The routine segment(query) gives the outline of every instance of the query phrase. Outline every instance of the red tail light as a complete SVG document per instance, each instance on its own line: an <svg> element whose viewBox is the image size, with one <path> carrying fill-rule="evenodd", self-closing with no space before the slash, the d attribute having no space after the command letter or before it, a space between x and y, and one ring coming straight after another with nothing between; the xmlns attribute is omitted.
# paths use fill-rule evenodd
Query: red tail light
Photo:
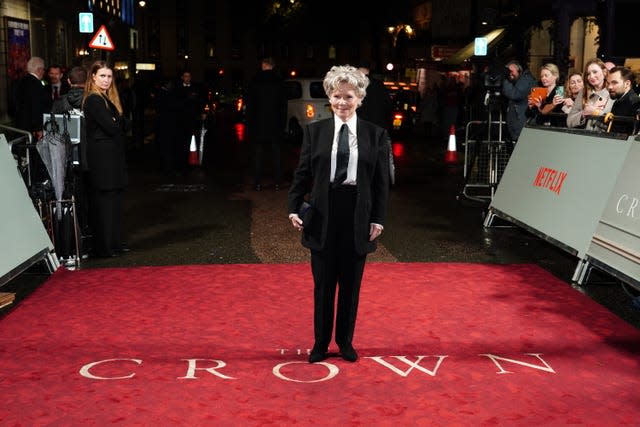
<svg viewBox="0 0 640 427"><path fill-rule="evenodd" d="M235 135L238 142L244 142L245 136L245 125L242 123L237 123L234 125L235 129Z"/></svg>

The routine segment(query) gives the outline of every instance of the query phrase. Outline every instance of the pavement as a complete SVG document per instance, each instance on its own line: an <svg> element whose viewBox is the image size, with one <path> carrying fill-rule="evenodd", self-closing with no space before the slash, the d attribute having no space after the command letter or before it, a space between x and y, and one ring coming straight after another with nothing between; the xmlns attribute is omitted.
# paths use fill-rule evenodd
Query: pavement
<svg viewBox="0 0 640 427"><path fill-rule="evenodd" d="M130 181L125 200L125 227L127 244L132 250L121 257L106 259L82 259L79 269L173 265L245 263L288 263L309 262L309 253L300 244L300 235L288 222L286 208L287 178L278 192L272 179L264 179L261 191L256 191L251 173L250 145L242 138L242 127L212 131L205 145L204 164L179 174L162 173L152 140L132 146L128 157ZM637 293L612 278L596 271L582 288L572 284L571 279L578 262L576 258L541 238L508 223L497 220L490 228L482 226L488 203L469 199L461 193L465 186L463 141L457 140L458 161L451 163L444 162L447 145L447 138L428 141L417 131L405 139L393 139L396 164L396 182L391 191L388 218L377 252L368 257L368 262L440 262L457 263L536 264L601 304L632 325L640 328L640 313L630 303ZM16 292L16 303L0 310L0 316L14 308L47 278L43 266L35 265L1 288L1 292ZM291 177L299 154L299 146L286 143L283 147L284 177Z"/></svg>

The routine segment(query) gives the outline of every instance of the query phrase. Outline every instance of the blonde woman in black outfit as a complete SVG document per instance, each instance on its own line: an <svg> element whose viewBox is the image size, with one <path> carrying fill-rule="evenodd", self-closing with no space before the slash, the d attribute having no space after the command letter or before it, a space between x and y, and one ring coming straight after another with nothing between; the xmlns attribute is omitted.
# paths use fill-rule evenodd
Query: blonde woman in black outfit
<svg viewBox="0 0 640 427"><path fill-rule="evenodd" d="M103 61L98 61L91 67L85 88L83 103L83 110L86 123L87 156L90 192L90 217L92 221L93 243L94 255L100 257L114 257L127 250L123 245L123 192L127 182L127 176L125 154L125 129L121 103L114 81L112 69Z"/></svg>

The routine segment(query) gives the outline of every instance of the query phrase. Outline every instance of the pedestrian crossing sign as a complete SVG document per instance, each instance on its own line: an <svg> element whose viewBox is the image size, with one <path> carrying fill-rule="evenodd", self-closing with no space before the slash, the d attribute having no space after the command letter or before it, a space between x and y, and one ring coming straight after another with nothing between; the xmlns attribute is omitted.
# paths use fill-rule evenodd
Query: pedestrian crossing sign
<svg viewBox="0 0 640 427"><path fill-rule="evenodd" d="M89 44L90 48L107 50L111 51L115 49L115 47L108 33L105 25L102 25L95 34Z"/></svg>

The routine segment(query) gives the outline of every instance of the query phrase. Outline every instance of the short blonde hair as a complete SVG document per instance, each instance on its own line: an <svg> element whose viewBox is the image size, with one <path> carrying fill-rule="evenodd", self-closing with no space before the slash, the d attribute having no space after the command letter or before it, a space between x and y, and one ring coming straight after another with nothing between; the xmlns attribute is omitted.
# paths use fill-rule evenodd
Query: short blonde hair
<svg viewBox="0 0 640 427"><path fill-rule="evenodd" d="M541 71L545 69L549 71L553 75L557 78L559 78L559 69L555 64L551 63L547 63L543 65L540 70Z"/></svg>
<svg viewBox="0 0 640 427"><path fill-rule="evenodd" d="M327 73L323 81L324 90L328 97L344 83L352 87L355 91L357 96L363 100L366 95L366 89L369 84L369 79L361 70L349 65L343 65L341 66L333 66Z"/></svg>

